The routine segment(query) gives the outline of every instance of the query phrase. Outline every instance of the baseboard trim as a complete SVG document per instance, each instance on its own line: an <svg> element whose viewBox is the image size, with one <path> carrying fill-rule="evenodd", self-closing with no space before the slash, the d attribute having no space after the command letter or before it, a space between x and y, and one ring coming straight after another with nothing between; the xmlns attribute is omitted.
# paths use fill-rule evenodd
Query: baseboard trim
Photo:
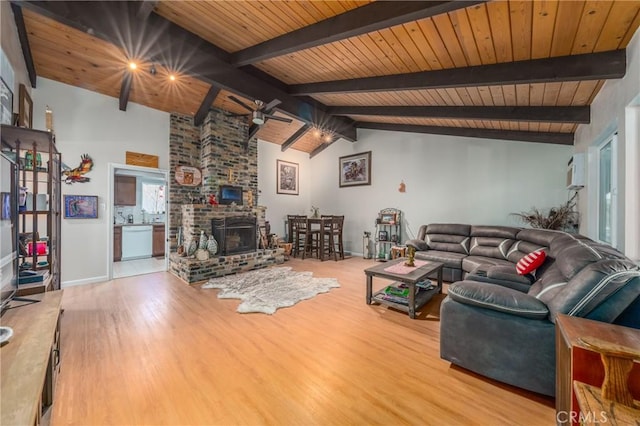
<svg viewBox="0 0 640 426"><path fill-rule="evenodd" d="M108 279L106 275L105 276L95 277L88 278L84 279L69 281L63 281L61 284L61 288L71 287L74 286L90 284L108 281Z"/></svg>

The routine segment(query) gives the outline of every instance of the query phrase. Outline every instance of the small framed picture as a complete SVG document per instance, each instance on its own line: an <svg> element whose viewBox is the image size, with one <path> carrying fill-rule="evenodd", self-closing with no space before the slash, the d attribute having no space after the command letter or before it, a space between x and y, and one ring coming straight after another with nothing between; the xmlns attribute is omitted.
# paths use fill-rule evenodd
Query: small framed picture
<svg viewBox="0 0 640 426"><path fill-rule="evenodd" d="M299 164L297 163L289 162L281 160L277 160L277 194L299 195Z"/></svg>
<svg viewBox="0 0 640 426"><path fill-rule="evenodd" d="M378 240L381 241L388 241L388 232L386 231L379 231Z"/></svg>
<svg viewBox="0 0 640 426"><path fill-rule="evenodd" d="M364 185L371 185L371 151L340 157L339 160L339 186L342 187Z"/></svg>
<svg viewBox="0 0 640 426"><path fill-rule="evenodd" d="M381 213L380 215L380 219L379 223L384 224L395 224L396 220L396 214L394 213Z"/></svg>
<svg viewBox="0 0 640 426"><path fill-rule="evenodd" d="M391 241L394 242L398 242L398 238L397 234L392 234L391 237Z"/></svg>
<svg viewBox="0 0 640 426"><path fill-rule="evenodd" d="M32 123L33 103L25 85L20 83L19 90L19 110L18 125L21 127L32 128Z"/></svg>
<svg viewBox="0 0 640 426"><path fill-rule="evenodd" d="M71 219L91 219L98 218L98 196L72 195L64 195L64 218Z"/></svg>

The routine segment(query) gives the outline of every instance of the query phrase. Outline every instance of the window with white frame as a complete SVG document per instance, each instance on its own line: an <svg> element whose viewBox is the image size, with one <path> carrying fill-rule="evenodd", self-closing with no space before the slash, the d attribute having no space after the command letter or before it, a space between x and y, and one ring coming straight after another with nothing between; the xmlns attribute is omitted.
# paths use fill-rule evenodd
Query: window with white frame
<svg viewBox="0 0 640 426"><path fill-rule="evenodd" d="M598 148L598 193L597 238L601 241L615 246L616 216L616 183L615 178L616 174L615 155L617 138L615 134L603 142Z"/></svg>
<svg viewBox="0 0 640 426"><path fill-rule="evenodd" d="M162 184L142 182L142 209L146 212L153 214L164 213L165 211L165 185Z"/></svg>

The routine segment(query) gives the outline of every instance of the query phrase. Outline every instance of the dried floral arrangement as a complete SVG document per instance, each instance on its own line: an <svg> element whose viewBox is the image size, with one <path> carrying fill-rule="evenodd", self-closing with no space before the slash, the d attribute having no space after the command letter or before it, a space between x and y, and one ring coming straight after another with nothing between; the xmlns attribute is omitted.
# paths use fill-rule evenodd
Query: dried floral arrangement
<svg viewBox="0 0 640 426"><path fill-rule="evenodd" d="M529 212L513 213L511 214L518 217L524 222L528 224L533 228L539 228L557 230L575 230L579 221L579 213L575 210L576 204L576 200L578 193L576 192L567 202L558 207L551 208L547 212L534 207Z"/></svg>

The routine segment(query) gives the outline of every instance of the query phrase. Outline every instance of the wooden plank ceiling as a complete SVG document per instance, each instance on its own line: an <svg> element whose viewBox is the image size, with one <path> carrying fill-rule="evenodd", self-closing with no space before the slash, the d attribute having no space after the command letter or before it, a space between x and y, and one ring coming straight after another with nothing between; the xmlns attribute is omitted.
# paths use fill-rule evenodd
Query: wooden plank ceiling
<svg viewBox="0 0 640 426"><path fill-rule="evenodd" d="M385 2L347 1L168 1L132 2L125 5L106 2L18 2L13 5L17 25L24 27L36 75L119 98L122 107L129 101L166 111L193 115L212 106L245 115L248 111L228 98L232 94L251 106L255 98L269 103L274 97L283 101L273 112L278 116L292 118L292 123L269 120L256 131L258 138L315 155L339 137L355 140L355 128L364 127L570 144L578 124L588 122L588 107L607 78L620 78L625 71L624 50L640 24L640 0L596 1ZM127 60L139 60L139 69L127 84Z"/></svg>

